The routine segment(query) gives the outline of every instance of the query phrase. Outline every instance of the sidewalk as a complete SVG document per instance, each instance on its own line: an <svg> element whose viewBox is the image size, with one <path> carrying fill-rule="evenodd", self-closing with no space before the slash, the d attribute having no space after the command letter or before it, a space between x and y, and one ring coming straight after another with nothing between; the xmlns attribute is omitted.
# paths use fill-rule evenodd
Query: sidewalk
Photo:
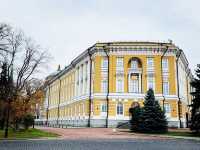
<svg viewBox="0 0 200 150"><path fill-rule="evenodd" d="M196 137L175 136L166 135L148 134L137 133L129 132L129 130L127 129L121 129L103 128L61 128L43 127L39 127L37 126L36 128L46 131L54 133L59 134L61 139L146 139L144 140L148 139L157 140L157 139L161 140L172 139L179 139L192 140L196 140L200 141L200 138Z"/></svg>
<svg viewBox="0 0 200 150"><path fill-rule="evenodd" d="M118 130L110 128L61 128L43 127L35 127L37 128L46 131L54 133L59 134L61 139L156 139L162 139L160 140L170 139L167 137L149 136L148 136L141 134L137 134L129 132L122 132Z"/></svg>

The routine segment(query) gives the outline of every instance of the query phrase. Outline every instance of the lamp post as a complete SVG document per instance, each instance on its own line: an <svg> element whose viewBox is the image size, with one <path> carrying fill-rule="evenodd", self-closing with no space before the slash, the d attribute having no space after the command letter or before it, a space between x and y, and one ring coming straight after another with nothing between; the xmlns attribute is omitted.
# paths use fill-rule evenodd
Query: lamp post
<svg viewBox="0 0 200 150"><path fill-rule="evenodd" d="M180 105L181 103L180 92L179 77L179 67L178 62L181 56L182 52L183 51L179 49L177 52L176 59L176 67L177 81L177 87L178 101L178 113L179 123L180 129L182 127L181 114L181 113L180 110L181 112L180 108L181 110Z"/></svg>

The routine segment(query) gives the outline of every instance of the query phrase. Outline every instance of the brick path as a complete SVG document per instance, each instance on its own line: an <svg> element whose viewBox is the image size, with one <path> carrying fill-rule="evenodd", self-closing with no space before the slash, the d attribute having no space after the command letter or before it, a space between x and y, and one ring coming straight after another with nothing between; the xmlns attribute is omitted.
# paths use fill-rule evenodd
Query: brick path
<svg viewBox="0 0 200 150"><path fill-rule="evenodd" d="M159 140L170 139L165 137L151 136L147 136L142 134L138 134L127 132L127 130L123 130L108 128L69 128L65 129L61 128L41 127L36 127L39 129L50 132L59 134L61 139L73 139L71 140L78 139L156 139L154 140L159 139Z"/></svg>

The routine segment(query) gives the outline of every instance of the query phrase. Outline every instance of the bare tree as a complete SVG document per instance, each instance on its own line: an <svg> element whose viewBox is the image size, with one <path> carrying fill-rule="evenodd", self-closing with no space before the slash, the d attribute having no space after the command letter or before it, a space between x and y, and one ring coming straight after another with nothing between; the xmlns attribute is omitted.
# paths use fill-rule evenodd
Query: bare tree
<svg viewBox="0 0 200 150"><path fill-rule="evenodd" d="M36 45L34 41L31 39L26 37L22 31L17 31L9 27L9 28L8 32L4 32L7 34L2 34L0 41L1 45L2 48L0 52L3 56L1 61L5 62L7 63L8 77L13 80L7 92L9 92L8 96L6 98L7 107L6 124L5 137L8 137L9 117L11 104L14 100L15 101L19 100L18 97L24 91L26 84L34 75L43 69L44 65L49 61L50 57L47 51L42 49L39 45ZM3 25L0 25L0 29L2 28L4 30Z"/></svg>
<svg viewBox="0 0 200 150"><path fill-rule="evenodd" d="M24 106L24 113L28 113L27 112L30 107L27 107L27 105L35 106L36 103L39 103L40 96L43 96L38 92L42 91L42 86L43 84L42 80L39 80L34 78L30 80L25 83L24 90L25 94L24 103L25 108Z"/></svg>

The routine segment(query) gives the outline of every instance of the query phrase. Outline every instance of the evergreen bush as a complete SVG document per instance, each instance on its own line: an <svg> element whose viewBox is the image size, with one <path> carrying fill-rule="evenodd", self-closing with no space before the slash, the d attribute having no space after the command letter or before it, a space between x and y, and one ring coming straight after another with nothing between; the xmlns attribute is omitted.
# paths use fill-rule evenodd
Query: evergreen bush
<svg viewBox="0 0 200 150"><path fill-rule="evenodd" d="M27 114L23 116L23 123L24 127L26 130L31 126L34 124L34 116L31 114Z"/></svg>
<svg viewBox="0 0 200 150"><path fill-rule="evenodd" d="M154 91L151 89L150 88L147 92L144 103L143 111L142 116L142 121L139 127L139 130L142 132L150 132L150 133L154 132L158 133L167 132L168 127L167 126L167 121L165 115L160 106L158 101L155 100Z"/></svg>
<svg viewBox="0 0 200 150"><path fill-rule="evenodd" d="M191 92L191 94L193 97L191 107L192 107L191 112L191 123L190 128L193 132L198 133L200 133L200 65L198 65L198 67L196 71L196 79L195 77L191 83L191 86L196 90L193 92Z"/></svg>

